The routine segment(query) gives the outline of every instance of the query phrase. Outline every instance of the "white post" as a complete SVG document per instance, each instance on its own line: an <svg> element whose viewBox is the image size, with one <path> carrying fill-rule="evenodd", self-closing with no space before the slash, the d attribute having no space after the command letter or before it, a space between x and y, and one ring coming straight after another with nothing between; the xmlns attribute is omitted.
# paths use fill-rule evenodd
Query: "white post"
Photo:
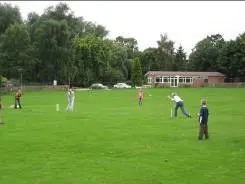
<svg viewBox="0 0 245 184"><path fill-rule="evenodd" d="M177 77L177 88L179 85L179 75L175 76Z"/></svg>
<svg viewBox="0 0 245 184"><path fill-rule="evenodd" d="M53 82L53 86L57 86L57 80L54 80Z"/></svg>
<svg viewBox="0 0 245 184"><path fill-rule="evenodd" d="M57 112L60 111L59 104L56 104L56 110Z"/></svg>

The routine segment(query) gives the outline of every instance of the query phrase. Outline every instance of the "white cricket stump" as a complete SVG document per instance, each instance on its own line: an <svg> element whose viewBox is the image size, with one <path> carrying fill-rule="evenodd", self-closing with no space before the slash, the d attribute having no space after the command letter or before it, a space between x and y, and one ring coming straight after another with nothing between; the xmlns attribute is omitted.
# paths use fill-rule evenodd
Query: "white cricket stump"
<svg viewBox="0 0 245 184"><path fill-rule="evenodd" d="M57 112L60 111L60 107L59 104L56 104L56 110Z"/></svg>

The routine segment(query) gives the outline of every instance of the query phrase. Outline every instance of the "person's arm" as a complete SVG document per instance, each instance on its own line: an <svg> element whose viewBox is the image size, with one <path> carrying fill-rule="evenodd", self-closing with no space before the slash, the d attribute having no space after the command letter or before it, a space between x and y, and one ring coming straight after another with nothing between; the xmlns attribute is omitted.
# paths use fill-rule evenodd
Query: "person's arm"
<svg viewBox="0 0 245 184"><path fill-rule="evenodd" d="M168 98L172 101L174 101L174 98L171 98L169 95Z"/></svg>
<svg viewBox="0 0 245 184"><path fill-rule="evenodd" d="M198 117L199 121L200 122L201 122L203 114L203 108L201 106L200 111L198 115L199 115L199 119Z"/></svg>

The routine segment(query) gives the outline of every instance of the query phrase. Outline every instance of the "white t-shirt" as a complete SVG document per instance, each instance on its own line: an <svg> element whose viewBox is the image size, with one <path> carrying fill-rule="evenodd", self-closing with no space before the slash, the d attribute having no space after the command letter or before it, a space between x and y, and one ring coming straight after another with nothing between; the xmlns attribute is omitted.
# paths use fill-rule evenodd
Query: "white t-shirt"
<svg viewBox="0 0 245 184"><path fill-rule="evenodd" d="M75 95L73 91L68 91L68 100L70 101L74 101L75 97Z"/></svg>
<svg viewBox="0 0 245 184"><path fill-rule="evenodd" d="M173 98L173 102L174 101L177 103L181 101L183 101L179 96L175 95Z"/></svg>

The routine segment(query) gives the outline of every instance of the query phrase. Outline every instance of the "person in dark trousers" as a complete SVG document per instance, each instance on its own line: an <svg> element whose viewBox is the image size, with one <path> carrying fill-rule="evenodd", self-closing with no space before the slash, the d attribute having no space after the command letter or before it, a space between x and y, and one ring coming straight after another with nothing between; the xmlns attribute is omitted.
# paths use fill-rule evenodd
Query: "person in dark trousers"
<svg viewBox="0 0 245 184"><path fill-rule="evenodd" d="M22 98L22 93L20 89L16 92L15 97L15 107L13 108L17 109L19 105L20 110L22 107L20 102L21 96Z"/></svg>
<svg viewBox="0 0 245 184"><path fill-rule="evenodd" d="M201 106L200 111L198 115L199 115L199 120L200 126L199 131L199 135L198 139L201 140L203 139L203 135L205 135L205 139L208 139L209 138L208 131L208 121L209 111L207 107L207 101L204 99L202 99L201 102Z"/></svg>
<svg viewBox="0 0 245 184"><path fill-rule="evenodd" d="M183 114L187 117L191 118L191 116L184 107L184 103L182 99L175 93L171 93L171 96L168 96L168 97L170 100L175 102L176 104L175 109L174 116L177 117L177 112L179 108L181 109Z"/></svg>

